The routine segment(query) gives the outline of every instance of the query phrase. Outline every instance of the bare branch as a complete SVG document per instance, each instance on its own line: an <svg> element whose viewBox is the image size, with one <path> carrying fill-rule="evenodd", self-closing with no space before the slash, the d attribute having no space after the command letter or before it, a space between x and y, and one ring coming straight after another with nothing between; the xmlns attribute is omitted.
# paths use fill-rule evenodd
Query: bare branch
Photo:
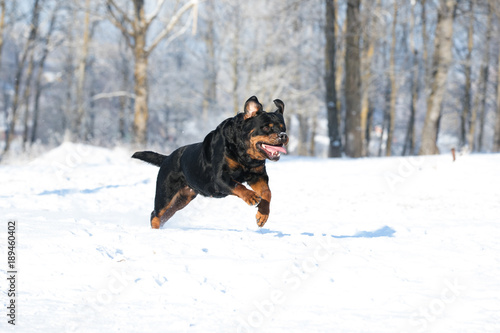
<svg viewBox="0 0 500 333"><path fill-rule="evenodd" d="M109 17L110 22L121 31L124 37L127 44L130 48L134 48L130 41L130 38L134 36L134 32L133 31L129 31L125 25L121 22L120 23L120 19L113 10L113 9L115 5L111 5L114 3L113 0L108 0L107 9L108 13L110 14ZM123 18L124 20L129 21L124 16Z"/></svg>
<svg viewBox="0 0 500 333"><path fill-rule="evenodd" d="M121 97L127 97L131 99L135 99L135 94L125 91L117 91L113 92L105 93L100 93L93 96L92 95L92 99L93 101L106 98Z"/></svg>
<svg viewBox="0 0 500 333"><path fill-rule="evenodd" d="M153 51L156 46L171 32L183 15L196 4L200 1L197 0L191 0L184 5L171 17L170 21L167 25L156 37L146 51L148 54Z"/></svg>
<svg viewBox="0 0 500 333"><path fill-rule="evenodd" d="M191 20L190 20L180 29L179 29L174 33L169 36L165 41L165 45L167 46L173 41L185 33L188 29L191 23Z"/></svg>
<svg viewBox="0 0 500 333"><path fill-rule="evenodd" d="M124 21L125 21L130 24L133 24L133 21L121 7L117 5L115 1L113 0L107 0L107 7L109 11L111 8L111 7L117 11L120 14Z"/></svg>
<svg viewBox="0 0 500 333"><path fill-rule="evenodd" d="M122 22L125 22L133 26L133 23L123 10L118 7L117 6L113 0L108 0L106 7L108 12L110 15L110 19L111 23L121 30L124 34L131 36L133 36L133 31L128 30L126 25ZM121 15L119 16L115 13L115 9Z"/></svg>
<svg viewBox="0 0 500 333"><path fill-rule="evenodd" d="M165 0L158 0L157 3L156 7L152 14L147 18L146 19L146 27L148 27L152 22L157 17L160 12L162 7L165 2Z"/></svg>

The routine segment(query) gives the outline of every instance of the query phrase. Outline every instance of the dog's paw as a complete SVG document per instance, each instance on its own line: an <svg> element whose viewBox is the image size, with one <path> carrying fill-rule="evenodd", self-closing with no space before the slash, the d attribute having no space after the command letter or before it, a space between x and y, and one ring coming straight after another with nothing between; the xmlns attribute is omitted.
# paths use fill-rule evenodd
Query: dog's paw
<svg viewBox="0 0 500 333"><path fill-rule="evenodd" d="M263 227L264 225L267 221L269 217L269 215L262 214L261 212L258 212L256 216L256 222L259 227Z"/></svg>
<svg viewBox="0 0 500 333"><path fill-rule="evenodd" d="M159 229L161 224L160 222L160 218L159 218L155 216L151 220L151 228L154 229Z"/></svg>
<svg viewBox="0 0 500 333"><path fill-rule="evenodd" d="M255 192L251 191L248 191L243 198L246 203L251 206L256 206L260 203L262 198Z"/></svg>

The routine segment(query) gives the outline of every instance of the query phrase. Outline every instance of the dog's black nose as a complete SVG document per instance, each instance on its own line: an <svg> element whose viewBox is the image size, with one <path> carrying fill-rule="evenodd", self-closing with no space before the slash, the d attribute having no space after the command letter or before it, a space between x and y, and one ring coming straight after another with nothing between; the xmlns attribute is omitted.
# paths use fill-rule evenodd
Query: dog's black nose
<svg viewBox="0 0 500 333"><path fill-rule="evenodd" d="M284 142L287 141L288 137L286 133L284 132L280 132L278 136L280 140Z"/></svg>

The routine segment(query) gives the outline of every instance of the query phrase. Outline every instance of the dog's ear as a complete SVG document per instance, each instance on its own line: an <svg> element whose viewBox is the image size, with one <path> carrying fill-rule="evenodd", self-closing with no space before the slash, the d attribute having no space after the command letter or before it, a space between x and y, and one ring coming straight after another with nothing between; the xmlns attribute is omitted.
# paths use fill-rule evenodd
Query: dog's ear
<svg viewBox="0 0 500 333"><path fill-rule="evenodd" d="M283 116L285 108L284 102L279 99L276 99L273 101L274 103L278 108L277 112L281 113Z"/></svg>
<svg viewBox="0 0 500 333"><path fill-rule="evenodd" d="M262 105L258 100L256 96L252 96L245 102L244 111L244 119L248 119L254 117L258 112L262 111Z"/></svg>

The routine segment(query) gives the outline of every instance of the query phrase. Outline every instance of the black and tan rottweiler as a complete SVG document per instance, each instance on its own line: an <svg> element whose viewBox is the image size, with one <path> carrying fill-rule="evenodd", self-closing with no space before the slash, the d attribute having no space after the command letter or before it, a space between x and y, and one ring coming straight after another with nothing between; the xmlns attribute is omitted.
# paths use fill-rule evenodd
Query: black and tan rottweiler
<svg viewBox="0 0 500 333"><path fill-rule="evenodd" d="M268 184L268 177L265 166L266 159L278 161L281 153L287 153L284 147L288 142L284 117L284 104L280 99L273 100L278 110L269 113L264 111L257 98L253 96L245 102L244 112L225 120L214 130L209 133L202 142L180 147L168 156L149 151L136 152L132 157L160 167L157 179L154 210L151 214L151 228L158 229L178 211L183 208L199 194L209 197L221 198L231 194L237 196L250 205L257 205L258 209L256 220L259 227L263 226L269 218L271 194ZM243 185L245 181L252 190Z"/></svg>

